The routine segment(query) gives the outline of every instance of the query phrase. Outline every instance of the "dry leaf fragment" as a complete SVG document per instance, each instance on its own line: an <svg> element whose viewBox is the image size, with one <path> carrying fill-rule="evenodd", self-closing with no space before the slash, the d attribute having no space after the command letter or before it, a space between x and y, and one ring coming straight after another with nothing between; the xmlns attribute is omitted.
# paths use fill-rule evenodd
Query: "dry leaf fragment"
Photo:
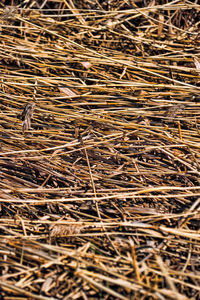
<svg viewBox="0 0 200 300"><path fill-rule="evenodd" d="M194 62L196 69L197 72L200 73L200 63L194 56Z"/></svg>
<svg viewBox="0 0 200 300"><path fill-rule="evenodd" d="M78 95L70 89L65 87L59 87L59 90L68 96L73 97Z"/></svg>
<svg viewBox="0 0 200 300"><path fill-rule="evenodd" d="M55 278L52 276L51 276L47 278L44 282L41 288L41 291L46 293L49 292L49 291L55 283Z"/></svg>
<svg viewBox="0 0 200 300"><path fill-rule="evenodd" d="M33 102L29 102L25 107L22 113L21 117L23 122L22 123L22 131L23 133L31 128L31 119L33 115L33 112L35 107L35 103Z"/></svg>
<svg viewBox="0 0 200 300"><path fill-rule="evenodd" d="M90 62L84 61L86 62L80 62L82 66L86 68L87 69L88 69L92 66Z"/></svg>

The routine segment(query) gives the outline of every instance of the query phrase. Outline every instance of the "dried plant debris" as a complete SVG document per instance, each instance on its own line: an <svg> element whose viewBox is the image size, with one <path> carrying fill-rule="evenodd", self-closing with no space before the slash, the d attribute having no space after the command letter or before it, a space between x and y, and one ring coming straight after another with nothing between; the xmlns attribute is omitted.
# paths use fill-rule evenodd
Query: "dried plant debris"
<svg viewBox="0 0 200 300"><path fill-rule="evenodd" d="M182 27L187 29L192 26L197 25L200 29L200 11L195 8L190 8L192 9L181 9L177 10L172 19L173 23L178 27ZM198 8L198 4L196 7Z"/></svg>
<svg viewBox="0 0 200 300"><path fill-rule="evenodd" d="M1 18L6 19L10 19L14 18L15 14L16 16L17 11L17 7L15 6L11 6L7 5L3 10L1 17Z"/></svg>
<svg viewBox="0 0 200 300"><path fill-rule="evenodd" d="M28 103L27 103L22 113L21 117L23 122L22 123L22 132L28 131L31 127L31 119L33 115L33 112L35 107L35 103L34 102L30 102Z"/></svg>
<svg viewBox="0 0 200 300"><path fill-rule="evenodd" d="M71 219L66 221L68 222L69 220L69 223L65 225L58 224L52 225L50 227L50 237L64 237L72 235L78 235L81 231L82 227L79 223L73 222L72 224L70 223Z"/></svg>
<svg viewBox="0 0 200 300"><path fill-rule="evenodd" d="M199 15L200 7L198 1L137 0L99 1L82 0L56 1L36 0L32 1L2 0L0 4L0 32L1 36L0 67L0 268L0 299L7 299L144 299L200 299L200 108L199 96L200 92L199 69L200 58L199 35Z"/></svg>

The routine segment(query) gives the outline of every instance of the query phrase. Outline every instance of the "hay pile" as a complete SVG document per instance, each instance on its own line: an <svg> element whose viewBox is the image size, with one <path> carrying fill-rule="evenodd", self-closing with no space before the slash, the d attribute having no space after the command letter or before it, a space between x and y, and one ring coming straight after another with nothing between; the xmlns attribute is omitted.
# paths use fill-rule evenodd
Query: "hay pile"
<svg viewBox="0 0 200 300"><path fill-rule="evenodd" d="M200 117L199 92L200 60L199 49L200 7L196 1L130 1L95 1L85 0L1 1L0 8L1 61L0 66L0 202L0 264L1 272L0 281L1 299L188 299L200 297L200 266L199 262L200 244L199 222L200 210L200 154L199 125Z"/></svg>

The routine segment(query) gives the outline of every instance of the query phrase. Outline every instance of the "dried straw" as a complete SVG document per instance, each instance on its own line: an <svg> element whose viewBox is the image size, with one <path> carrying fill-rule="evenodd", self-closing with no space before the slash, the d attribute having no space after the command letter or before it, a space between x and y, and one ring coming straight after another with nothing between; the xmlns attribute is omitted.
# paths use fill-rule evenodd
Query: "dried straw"
<svg viewBox="0 0 200 300"><path fill-rule="evenodd" d="M200 245L199 222L200 192L199 91L200 62L199 49L200 7L196 1L85 1L71 0L49 1L22 1L1 1L0 8L1 61L0 68L0 129L0 199L1 203L0 238L1 271L0 288L3 299L82 299L196 299L200 297L200 272L199 261Z"/></svg>

